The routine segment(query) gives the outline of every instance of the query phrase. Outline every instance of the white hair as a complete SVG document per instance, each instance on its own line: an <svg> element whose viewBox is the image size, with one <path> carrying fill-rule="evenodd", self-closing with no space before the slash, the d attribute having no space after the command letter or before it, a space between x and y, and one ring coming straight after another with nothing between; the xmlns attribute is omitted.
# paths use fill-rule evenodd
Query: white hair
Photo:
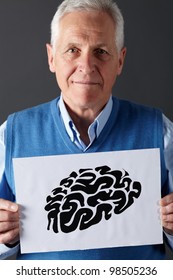
<svg viewBox="0 0 173 280"><path fill-rule="evenodd" d="M120 52L124 45L124 20L121 12L119 8L115 2L111 0L64 0L59 6L52 20L51 25L51 44L55 50L56 41L58 36L59 26L59 24L61 19L65 14L70 13L76 11L100 11L105 12L111 16L115 24L115 41L117 49Z"/></svg>

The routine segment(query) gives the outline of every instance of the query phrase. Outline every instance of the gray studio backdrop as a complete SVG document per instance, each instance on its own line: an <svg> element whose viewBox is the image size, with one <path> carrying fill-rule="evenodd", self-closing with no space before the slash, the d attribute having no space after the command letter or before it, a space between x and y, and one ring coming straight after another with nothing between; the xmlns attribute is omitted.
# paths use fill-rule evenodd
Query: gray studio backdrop
<svg viewBox="0 0 173 280"><path fill-rule="evenodd" d="M49 42L50 34L50 22L57 7L61 1L51 0L1 0L0 3L0 123L4 122L10 113L48 101L59 95L59 90L56 83L54 75L49 72L45 44ZM114 89L113 94L124 99L130 99L136 102L160 108L166 116L173 120L173 98L172 94L173 88L172 68L173 64L173 38L172 34L173 18L172 14L173 0L119 0L118 3L125 17L125 41L127 48L127 55L124 70Z"/></svg>

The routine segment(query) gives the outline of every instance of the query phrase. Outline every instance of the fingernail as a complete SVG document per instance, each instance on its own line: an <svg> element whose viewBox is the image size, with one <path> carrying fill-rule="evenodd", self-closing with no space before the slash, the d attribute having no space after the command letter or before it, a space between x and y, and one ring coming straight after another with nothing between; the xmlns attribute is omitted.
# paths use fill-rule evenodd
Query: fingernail
<svg viewBox="0 0 173 280"><path fill-rule="evenodd" d="M17 211L17 205L13 204L12 204L10 208L12 211Z"/></svg>

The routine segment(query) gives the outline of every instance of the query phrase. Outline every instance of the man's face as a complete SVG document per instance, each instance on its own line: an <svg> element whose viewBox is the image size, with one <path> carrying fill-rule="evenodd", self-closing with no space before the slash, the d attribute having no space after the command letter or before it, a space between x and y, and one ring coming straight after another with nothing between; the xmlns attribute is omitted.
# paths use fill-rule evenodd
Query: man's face
<svg viewBox="0 0 173 280"><path fill-rule="evenodd" d="M59 33L54 51L49 44L47 47L50 70L56 74L57 81L62 92L63 99L70 109L76 112L80 110L85 110L90 109L99 112L107 102L111 94L112 88L117 76L121 73L126 50L122 49L120 53L117 52L115 41L115 29L114 22L108 14L96 12L76 12L67 14L61 19Z"/></svg>

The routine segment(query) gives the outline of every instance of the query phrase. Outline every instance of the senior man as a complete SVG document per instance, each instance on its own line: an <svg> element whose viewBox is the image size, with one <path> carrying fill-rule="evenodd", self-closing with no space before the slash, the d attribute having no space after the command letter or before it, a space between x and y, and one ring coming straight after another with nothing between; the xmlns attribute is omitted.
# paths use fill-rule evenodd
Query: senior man
<svg viewBox="0 0 173 280"><path fill-rule="evenodd" d="M83 153L153 148L160 148L161 164L162 186L161 214L165 240L172 249L173 247L173 188L171 178L173 173L171 160L173 127L172 123L158 110L138 105L112 97L112 89L117 77L121 74L126 53L124 42L123 17L116 3L110 0L65 0L59 7L52 21L51 30L51 44L47 44L48 60L50 71L55 73L58 84L61 90L61 96L51 102L13 114L8 119L1 127L0 133L1 137L0 147L1 159L0 173L1 177L0 188L0 241L6 249L10 247L14 249L19 247L19 207L15 202L15 189L12 164L12 158ZM22 254L18 251L17 259L165 259L165 249L163 244L159 245L138 246L56 252ZM25 181L22 186L25 187Z"/></svg>

